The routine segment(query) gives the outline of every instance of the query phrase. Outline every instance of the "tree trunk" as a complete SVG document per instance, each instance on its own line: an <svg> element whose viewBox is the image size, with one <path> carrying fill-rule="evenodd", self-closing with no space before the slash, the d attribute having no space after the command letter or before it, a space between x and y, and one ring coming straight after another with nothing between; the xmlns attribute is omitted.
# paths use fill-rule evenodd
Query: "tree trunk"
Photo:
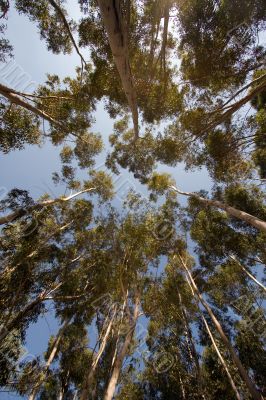
<svg viewBox="0 0 266 400"><path fill-rule="evenodd" d="M214 324L216 329L220 336L222 341L230 353L235 364L243 380L246 384L251 396L255 400L262 400L263 398L257 390L254 384L251 380L241 362L229 340L225 334L221 325L213 313L210 307L201 294L190 272L185 263L179 254L179 258L181 262L182 266L186 273L191 283L191 285L199 300L206 310L210 316Z"/></svg>
<svg viewBox="0 0 266 400"><path fill-rule="evenodd" d="M178 372L180 384L182 395L182 399L185 400L186 400L186 395L184 386L181 376L180 372Z"/></svg>
<svg viewBox="0 0 266 400"><path fill-rule="evenodd" d="M202 398L205 399L202 375L197 353L193 338L193 336L190 328L188 319L185 307L183 304L182 297L179 291L178 290L178 295L184 322L186 333L188 337L188 344L189 350L191 353L192 359L193 360L196 368L196 374L199 387L199 388L202 393Z"/></svg>
<svg viewBox="0 0 266 400"><path fill-rule="evenodd" d="M244 97L235 103L230 106L226 106L231 100L237 96L237 93L222 106L221 110L222 112L224 109L228 109L225 111L221 114L217 116L217 118L206 127L205 131L209 131L212 130L218 125L222 123L229 118L242 107L250 101L256 96L260 93L263 92L266 88L266 74L262 75L264 76L258 77L256 81L261 81L263 82L259 84ZM246 89L253 84L255 83L253 82L252 82L238 92L238 94L245 89ZM215 110L216 112L220 110Z"/></svg>
<svg viewBox="0 0 266 400"><path fill-rule="evenodd" d="M102 354L104 352L110 333L116 314L116 309L115 307L113 314L112 318L111 318L102 341L98 352L96 357L92 363L92 365L88 375L86 379L84 387L81 394L80 400L87 400L90 389L92 386L94 378L95 372Z"/></svg>
<svg viewBox="0 0 266 400"><path fill-rule="evenodd" d="M214 338L211 332L208 324L203 314L199 308L203 322L204 322L206 329L213 345L219 359L227 375L231 386L238 400L242 400L241 399L240 395L236 387L233 379L228 368L224 359L218 348Z"/></svg>
<svg viewBox="0 0 266 400"><path fill-rule="evenodd" d="M88 192L95 190L95 188L89 188L80 191L67 197L65 197L53 199L46 200L35 204L29 207L25 208L20 208L9 214L3 217L0 217L0 225L1 225L12 222L36 210L40 210L44 208L45 207L60 203L66 202L76 197Z"/></svg>
<svg viewBox="0 0 266 400"><path fill-rule="evenodd" d="M246 275L251 279L260 287L266 292L266 287L253 276L241 263L237 261L235 257L230 255L229 257L235 262L239 265Z"/></svg>
<svg viewBox="0 0 266 400"><path fill-rule="evenodd" d="M15 94L14 94L12 89L1 84L0 85L0 94L7 98L10 102L20 106L29 111L42 118L46 120L53 125L54 125L58 126L62 128L62 127L61 123L57 121L49 115L43 111L32 105L24 100L20 97Z"/></svg>
<svg viewBox="0 0 266 400"><path fill-rule="evenodd" d="M174 186L170 186L170 188L180 194L195 198L200 202L205 205L208 206L216 207L224 210L230 215L234 217L242 220L247 223L264 232L266 232L266 222L261 220L258 218L252 215L240 210L233 207L227 205L219 201L215 200L206 199L200 196L195 193L189 192L185 192L181 191Z"/></svg>
<svg viewBox="0 0 266 400"><path fill-rule="evenodd" d="M166 51L168 36L169 17L170 11L170 0L167 0L164 9L164 23L162 39L161 54L161 61L163 69L164 79L164 89L166 89L166 84L165 86L166 80Z"/></svg>
<svg viewBox="0 0 266 400"><path fill-rule="evenodd" d="M33 389L29 397L29 400L34 400L43 382L45 381L47 372L49 369L55 357L58 350L58 347L62 338L63 333L66 328L70 322L71 318L68 318L64 323L58 332L58 333L53 344L51 352L47 361L44 368L43 374L40 379L36 384Z"/></svg>
<svg viewBox="0 0 266 400"><path fill-rule="evenodd" d="M139 314L140 300L138 295L136 298L133 316L133 320L129 329L127 333L123 344L121 349L116 358L111 376L104 396L104 400L112 400L114 395L119 376L122 366L125 357L129 349L130 344L131 344L135 329L135 328Z"/></svg>
<svg viewBox="0 0 266 400"><path fill-rule="evenodd" d="M122 13L120 0L98 0L98 3L103 21L107 34L116 67L118 71L122 84L132 115L134 127L135 139L138 139L139 135L138 118L138 112L136 94L132 75L129 60L128 41L125 23Z"/></svg>

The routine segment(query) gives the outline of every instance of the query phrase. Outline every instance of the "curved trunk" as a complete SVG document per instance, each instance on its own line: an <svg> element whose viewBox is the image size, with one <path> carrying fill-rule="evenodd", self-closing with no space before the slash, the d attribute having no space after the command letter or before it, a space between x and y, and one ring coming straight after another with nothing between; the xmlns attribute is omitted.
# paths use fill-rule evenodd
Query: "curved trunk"
<svg viewBox="0 0 266 400"><path fill-rule="evenodd" d="M240 219L247 223L264 232L266 232L266 222L252 215L228 205L225 204L217 200L214 200L206 199L200 196L195 193L189 192L185 192L181 191L174 186L170 186L170 189L172 189L178 193L187 196L196 198L198 201L205 205L215 207L222 209L228 213L226 214L228 214L238 219Z"/></svg>
<svg viewBox="0 0 266 400"><path fill-rule="evenodd" d="M111 376L104 396L104 400L112 400L115 392L116 387L122 366L124 359L125 358L130 346L134 334L135 328L139 314L140 300L138 296L136 299L134 311L133 316L133 320L131 326L130 326L121 349L116 358Z"/></svg>
<svg viewBox="0 0 266 400"><path fill-rule="evenodd" d="M104 25L106 30L114 61L120 77L123 89L127 99L132 115L134 127L135 139L138 139L139 135L138 118L138 112L136 94L132 75L129 60L128 41L125 23L124 20L121 9L121 0L97 0L100 10Z"/></svg>
<svg viewBox="0 0 266 400"><path fill-rule="evenodd" d="M213 313L209 305L204 299L199 290L190 272L185 263L180 255L178 255L184 270L186 273L191 283L191 285L199 300L206 310L210 316L219 335L222 341L230 353L232 357L233 361L237 368L251 395L254 400L262 400L263 398L257 390L254 384L251 380L240 360L229 340L223 330L221 325Z"/></svg>
<svg viewBox="0 0 266 400"><path fill-rule="evenodd" d="M250 101L256 96L260 93L264 91L266 88L266 79L265 81L266 74L257 79L257 81L263 81L252 90L251 89L250 93L235 103L229 106L225 106L230 100L224 104L222 109L221 110L227 109L227 110L217 117L214 122L210 123L206 128L206 130L209 130L214 128L226 120L230 117L242 107ZM251 86L253 82L252 83L248 85L241 90L242 91L249 86ZM237 95L236 93L231 99L235 98Z"/></svg>

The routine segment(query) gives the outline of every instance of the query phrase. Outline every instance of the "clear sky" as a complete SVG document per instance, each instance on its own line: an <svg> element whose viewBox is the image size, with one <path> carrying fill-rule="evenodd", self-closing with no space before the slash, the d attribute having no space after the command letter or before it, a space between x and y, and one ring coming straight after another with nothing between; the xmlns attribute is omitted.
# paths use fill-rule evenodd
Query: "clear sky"
<svg viewBox="0 0 266 400"><path fill-rule="evenodd" d="M68 55L54 55L48 52L44 42L40 41L36 26L25 17L17 15L11 4L11 10L9 14L7 36L14 48L14 59L8 64L0 64L0 82L8 86L18 89L25 89L24 85L28 86L27 91L33 90L39 84L45 81L47 73L54 74L64 77L75 73L75 67L79 65L79 59L75 53ZM60 170L59 148L53 146L47 142L43 147L27 146L25 150L12 152L7 155L0 154L0 186L9 190L15 187L25 189L35 198L47 193L52 197L62 194L63 187L55 187L51 178L52 173ZM41 354L46 348L48 336L56 331L56 326L51 311L29 330L26 347L29 353L34 355ZM205 169L186 173L181 165L175 168L160 167L161 171L173 173L177 186L186 191L196 191L202 189L210 190L211 181ZM95 123L93 130L102 134L105 145L105 151L96 159L96 167L100 169L104 168L105 155L108 150L108 136L112 131L113 122L108 116L100 102L95 115ZM116 177L116 187L118 192L114 203L119 206L128 189L132 188L145 195L147 191L128 172L122 171L120 176ZM75 0L69 2L69 13L74 18L79 18L80 14ZM0 392L0 400L20 399L20 397L11 394ZM84 57L89 59L89 50L83 50ZM24 75L23 82L19 82L18 76ZM79 176L85 176L86 172L79 172ZM179 198L182 204L184 199Z"/></svg>

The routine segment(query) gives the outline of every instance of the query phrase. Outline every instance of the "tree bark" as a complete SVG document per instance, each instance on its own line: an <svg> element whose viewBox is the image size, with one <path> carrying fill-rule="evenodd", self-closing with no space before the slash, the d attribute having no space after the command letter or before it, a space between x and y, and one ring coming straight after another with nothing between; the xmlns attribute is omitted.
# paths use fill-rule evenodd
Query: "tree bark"
<svg viewBox="0 0 266 400"><path fill-rule="evenodd" d="M112 400L115 392L116 387L122 366L125 357L129 349L130 344L131 344L135 329L135 328L139 314L140 301L139 296L137 296L135 302L135 304L133 316L133 320L129 329L127 333L123 344L121 349L116 358L111 376L104 396L104 400Z"/></svg>
<svg viewBox="0 0 266 400"><path fill-rule="evenodd" d="M92 386L96 369L98 365L98 363L106 347L106 346L110 333L116 314L116 309L115 307L113 314L113 315L108 325L102 341L98 352L96 357L92 363L92 365L88 375L86 379L84 387L81 394L80 400L87 400L90 389Z"/></svg>
<svg viewBox="0 0 266 400"><path fill-rule="evenodd" d="M167 0L164 9L164 25L162 38L161 55L162 64L163 68L164 78L164 83L165 85L166 75L166 51L168 36L169 17L170 11L170 0Z"/></svg>
<svg viewBox="0 0 266 400"><path fill-rule="evenodd" d="M178 295L184 322L186 333L188 337L188 342L189 350L191 353L193 363L193 360L196 368L196 374L199 387L199 388L202 393L202 398L205 399L204 389L203 385L203 381L201 371L197 353L193 338L193 336L190 328L186 310L182 300L182 296L178 290Z"/></svg>
<svg viewBox="0 0 266 400"><path fill-rule="evenodd" d="M88 192L95 190L95 188L91 188L83 190L82 190L78 192L67 197L58 198L49 200L47 200L37 203L32 206L25 208L20 208L9 214L5 216L0 218L0 225L1 225L15 221L15 220L24 216L36 210L40 210L44 208L45 207L60 203L63 203L68 201L76 197Z"/></svg>
<svg viewBox="0 0 266 400"><path fill-rule="evenodd" d="M199 300L206 310L210 316L219 335L222 341L230 353L232 357L233 361L237 368L251 395L254 400L263 400L263 398L256 388L254 384L251 380L241 362L239 358L229 340L223 330L221 325L213 313L212 310L201 294L190 272L185 263L179 254L179 258L181 262L182 266L190 281L191 285Z"/></svg>
<svg viewBox="0 0 266 400"><path fill-rule="evenodd" d="M240 210L233 207L225 204L217 200L214 200L206 199L192 192L185 192L181 191L174 186L170 186L170 188L180 194L194 198L195 198L201 203L207 206L217 207L218 208L222 209L228 213L226 214L228 214L247 223L264 232L266 232L266 222L252 215Z"/></svg>
<svg viewBox="0 0 266 400"><path fill-rule="evenodd" d="M212 343L214 348L221 363L227 375L231 386L238 400L241 400L241 398L230 372L223 357L218 348L214 338L211 332L208 324L203 314L199 308L201 315L203 321L207 331Z"/></svg>
<svg viewBox="0 0 266 400"><path fill-rule="evenodd" d="M138 117L138 113L136 93L132 75L129 60L128 39L124 19L122 13L120 0L98 0L98 3L103 21L107 34L116 67L118 71L121 80L122 86L128 102L132 115L134 127L135 139L138 139L139 135Z"/></svg>
<svg viewBox="0 0 266 400"><path fill-rule="evenodd" d="M49 369L55 357L58 350L58 347L62 338L63 333L66 328L70 322L71 318L68 318L64 323L58 332L52 347L51 352L47 361L44 368L43 375L39 381L37 382L32 391L29 397L29 400L35 400L35 398L43 382L45 381L47 372Z"/></svg>

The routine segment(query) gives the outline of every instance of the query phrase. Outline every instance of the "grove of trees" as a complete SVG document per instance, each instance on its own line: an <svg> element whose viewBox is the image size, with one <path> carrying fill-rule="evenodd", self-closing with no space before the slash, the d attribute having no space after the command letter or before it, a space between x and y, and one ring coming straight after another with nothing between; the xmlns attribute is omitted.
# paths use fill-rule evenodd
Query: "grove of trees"
<svg viewBox="0 0 266 400"><path fill-rule="evenodd" d="M266 393L265 364L266 325L265 316L266 213L265 194L266 170L266 46L266 1L260 0L80 0L70 2L81 11L82 16L78 22L68 13L69 3L65 0L0 0L0 62L5 63L13 57L13 49L6 33L11 7L37 26L40 38L53 54L77 54L80 61L74 77L51 75L34 92L26 93L0 83L0 157L49 141L60 153L61 169L52 176L54 182L65 186L66 192L54 199L45 193L37 200L26 189L14 187L0 201L0 393L8 392L33 400L197 400L265 399ZM52 307L58 329L57 333L48 339L45 355L37 354L35 359L20 361L29 328ZM181 164L193 176L193 171L205 167L213 183L212 192L184 192L166 171ZM94 114L101 101L114 123L104 170L98 170L95 159L104 150L101 134L93 132ZM111 176L124 170L130 171L150 194L146 199L132 189L120 208L115 205L116 192ZM87 172L87 181L80 178L80 170ZM179 202L184 195L187 200L185 206Z"/></svg>

